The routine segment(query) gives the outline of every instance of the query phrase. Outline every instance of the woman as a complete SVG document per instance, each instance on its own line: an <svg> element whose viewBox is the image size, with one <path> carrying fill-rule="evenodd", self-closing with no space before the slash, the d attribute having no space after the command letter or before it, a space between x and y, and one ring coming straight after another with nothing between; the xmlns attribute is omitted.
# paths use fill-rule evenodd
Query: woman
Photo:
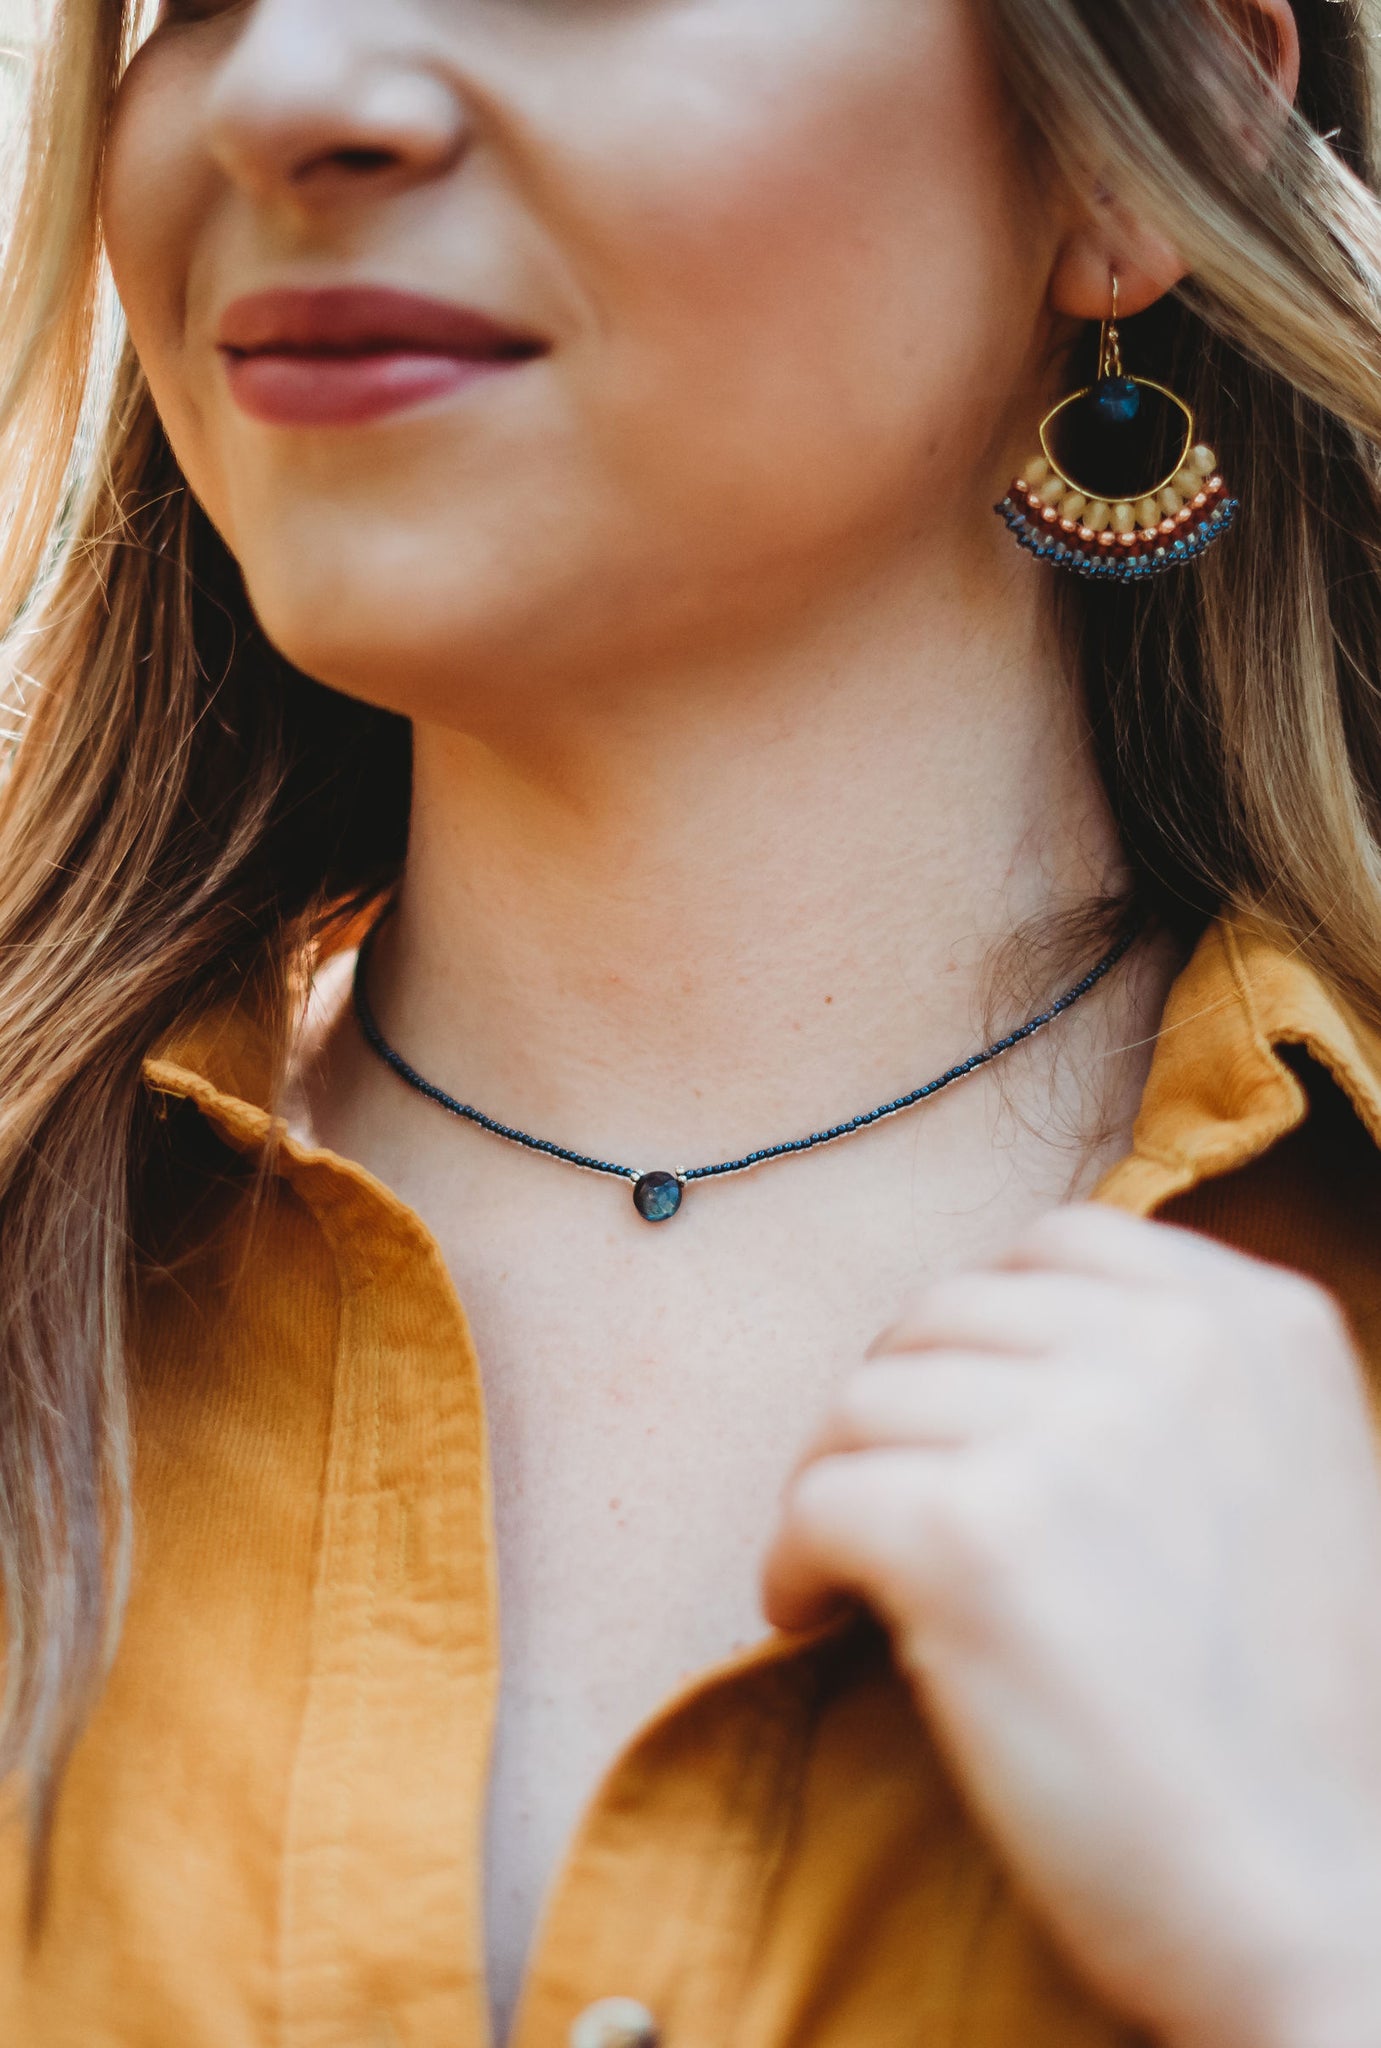
<svg viewBox="0 0 1381 2048"><path fill-rule="evenodd" d="M46 52L7 290L7 614L21 720L0 822L5 1571L9 1629L0 2037L23 2045L470 2044L781 2048L1155 2042L1186 2048L1349 2048L1381 2034L1381 1504L1365 1374L1381 1364L1381 716L1381 215L1369 185L1367 30L1350 1L646 0L543 9L484 0L170 0L144 42L116 0L65 0ZM1059 435L1082 421L1100 463L1161 386L1193 412L1150 499L1101 504ZM132 348L108 376L96 262L107 249Z"/></svg>

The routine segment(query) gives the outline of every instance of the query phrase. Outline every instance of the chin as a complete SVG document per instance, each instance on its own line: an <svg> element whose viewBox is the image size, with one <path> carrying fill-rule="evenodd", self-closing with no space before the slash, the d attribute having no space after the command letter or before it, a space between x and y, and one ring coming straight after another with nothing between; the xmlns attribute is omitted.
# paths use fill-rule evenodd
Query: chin
<svg viewBox="0 0 1381 2048"><path fill-rule="evenodd" d="M723 609L723 578L704 574L705 540L676 522L615 517L578 493L495 494L497 502L448 519L419 520L415 506L390 505L382 516L345 515L338 506L319 519L305 501L238 504L223 530L268 639L299 669L346 694L419 719L474 729L528 705L539 713L568 699L587 681L595 689L612 671L654 667L669 645L679 648L700 611Z"/></svg>

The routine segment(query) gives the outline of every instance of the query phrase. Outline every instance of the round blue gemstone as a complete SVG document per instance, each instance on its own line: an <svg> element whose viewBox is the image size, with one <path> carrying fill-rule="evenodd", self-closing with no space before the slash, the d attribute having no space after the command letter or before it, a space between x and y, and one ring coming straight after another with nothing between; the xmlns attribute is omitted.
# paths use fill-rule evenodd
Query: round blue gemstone
<svg viewBox="0 0 1381 2048"><path fill-rule="evenodd" d="M658 1171L643 1174L633 1187L633 1200L640 1216L649 1223L662 1223L675 1216L682 1204L683 1186L674 1174Z"/></svg>

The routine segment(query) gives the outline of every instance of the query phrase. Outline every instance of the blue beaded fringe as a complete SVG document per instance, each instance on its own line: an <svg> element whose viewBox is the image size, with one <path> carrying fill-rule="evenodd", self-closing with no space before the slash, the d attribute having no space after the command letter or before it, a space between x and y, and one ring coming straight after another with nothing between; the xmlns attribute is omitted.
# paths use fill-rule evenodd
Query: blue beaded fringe
<svg viewBox="0 0 1381 2048"><path fill-rule="evenodd" d="M1184 537L1169 541L1145 554L1119 557L1108 555L1091 556L1060 538L1052 538L1049 526L1033 518L1009 496L994 507L1021 546L1038 559L1086 578L1133 582L1185 565L1203 555L1231 526L1239 510L1239 500L1224 499L1207 520Z"/></svg>

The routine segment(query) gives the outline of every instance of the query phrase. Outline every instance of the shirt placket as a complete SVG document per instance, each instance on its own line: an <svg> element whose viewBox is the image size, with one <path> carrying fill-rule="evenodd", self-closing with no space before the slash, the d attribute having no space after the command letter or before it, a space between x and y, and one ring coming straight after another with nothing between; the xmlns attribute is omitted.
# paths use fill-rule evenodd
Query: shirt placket
<svg viewBox="0 0 1381 2048"><path fill-rule="evenodd" d="M789 1849L793 1815L814 1721L819 1678L810 1655L778 1646L706 1680L668 1707L619 1758L592 1801L554 1886L531 1959L513 2034L513 2048L733 2048L745 1984L778 1872Z"/></svg>
<svg viewBox="0 0 1381 2048"><path fill-rule="evenodd" d="M294 1170L336 1251L342 1286L339 1350L313 1609L311 1666L285 1829L279 1943L280 2048L467 2048L485 2041L481 1879L485 1787L497 1686L497 1634L483 1405L473 1345L435 1248L400 1208L381 1222L379 1197L351 1178L309 1161Z"/></svg>

